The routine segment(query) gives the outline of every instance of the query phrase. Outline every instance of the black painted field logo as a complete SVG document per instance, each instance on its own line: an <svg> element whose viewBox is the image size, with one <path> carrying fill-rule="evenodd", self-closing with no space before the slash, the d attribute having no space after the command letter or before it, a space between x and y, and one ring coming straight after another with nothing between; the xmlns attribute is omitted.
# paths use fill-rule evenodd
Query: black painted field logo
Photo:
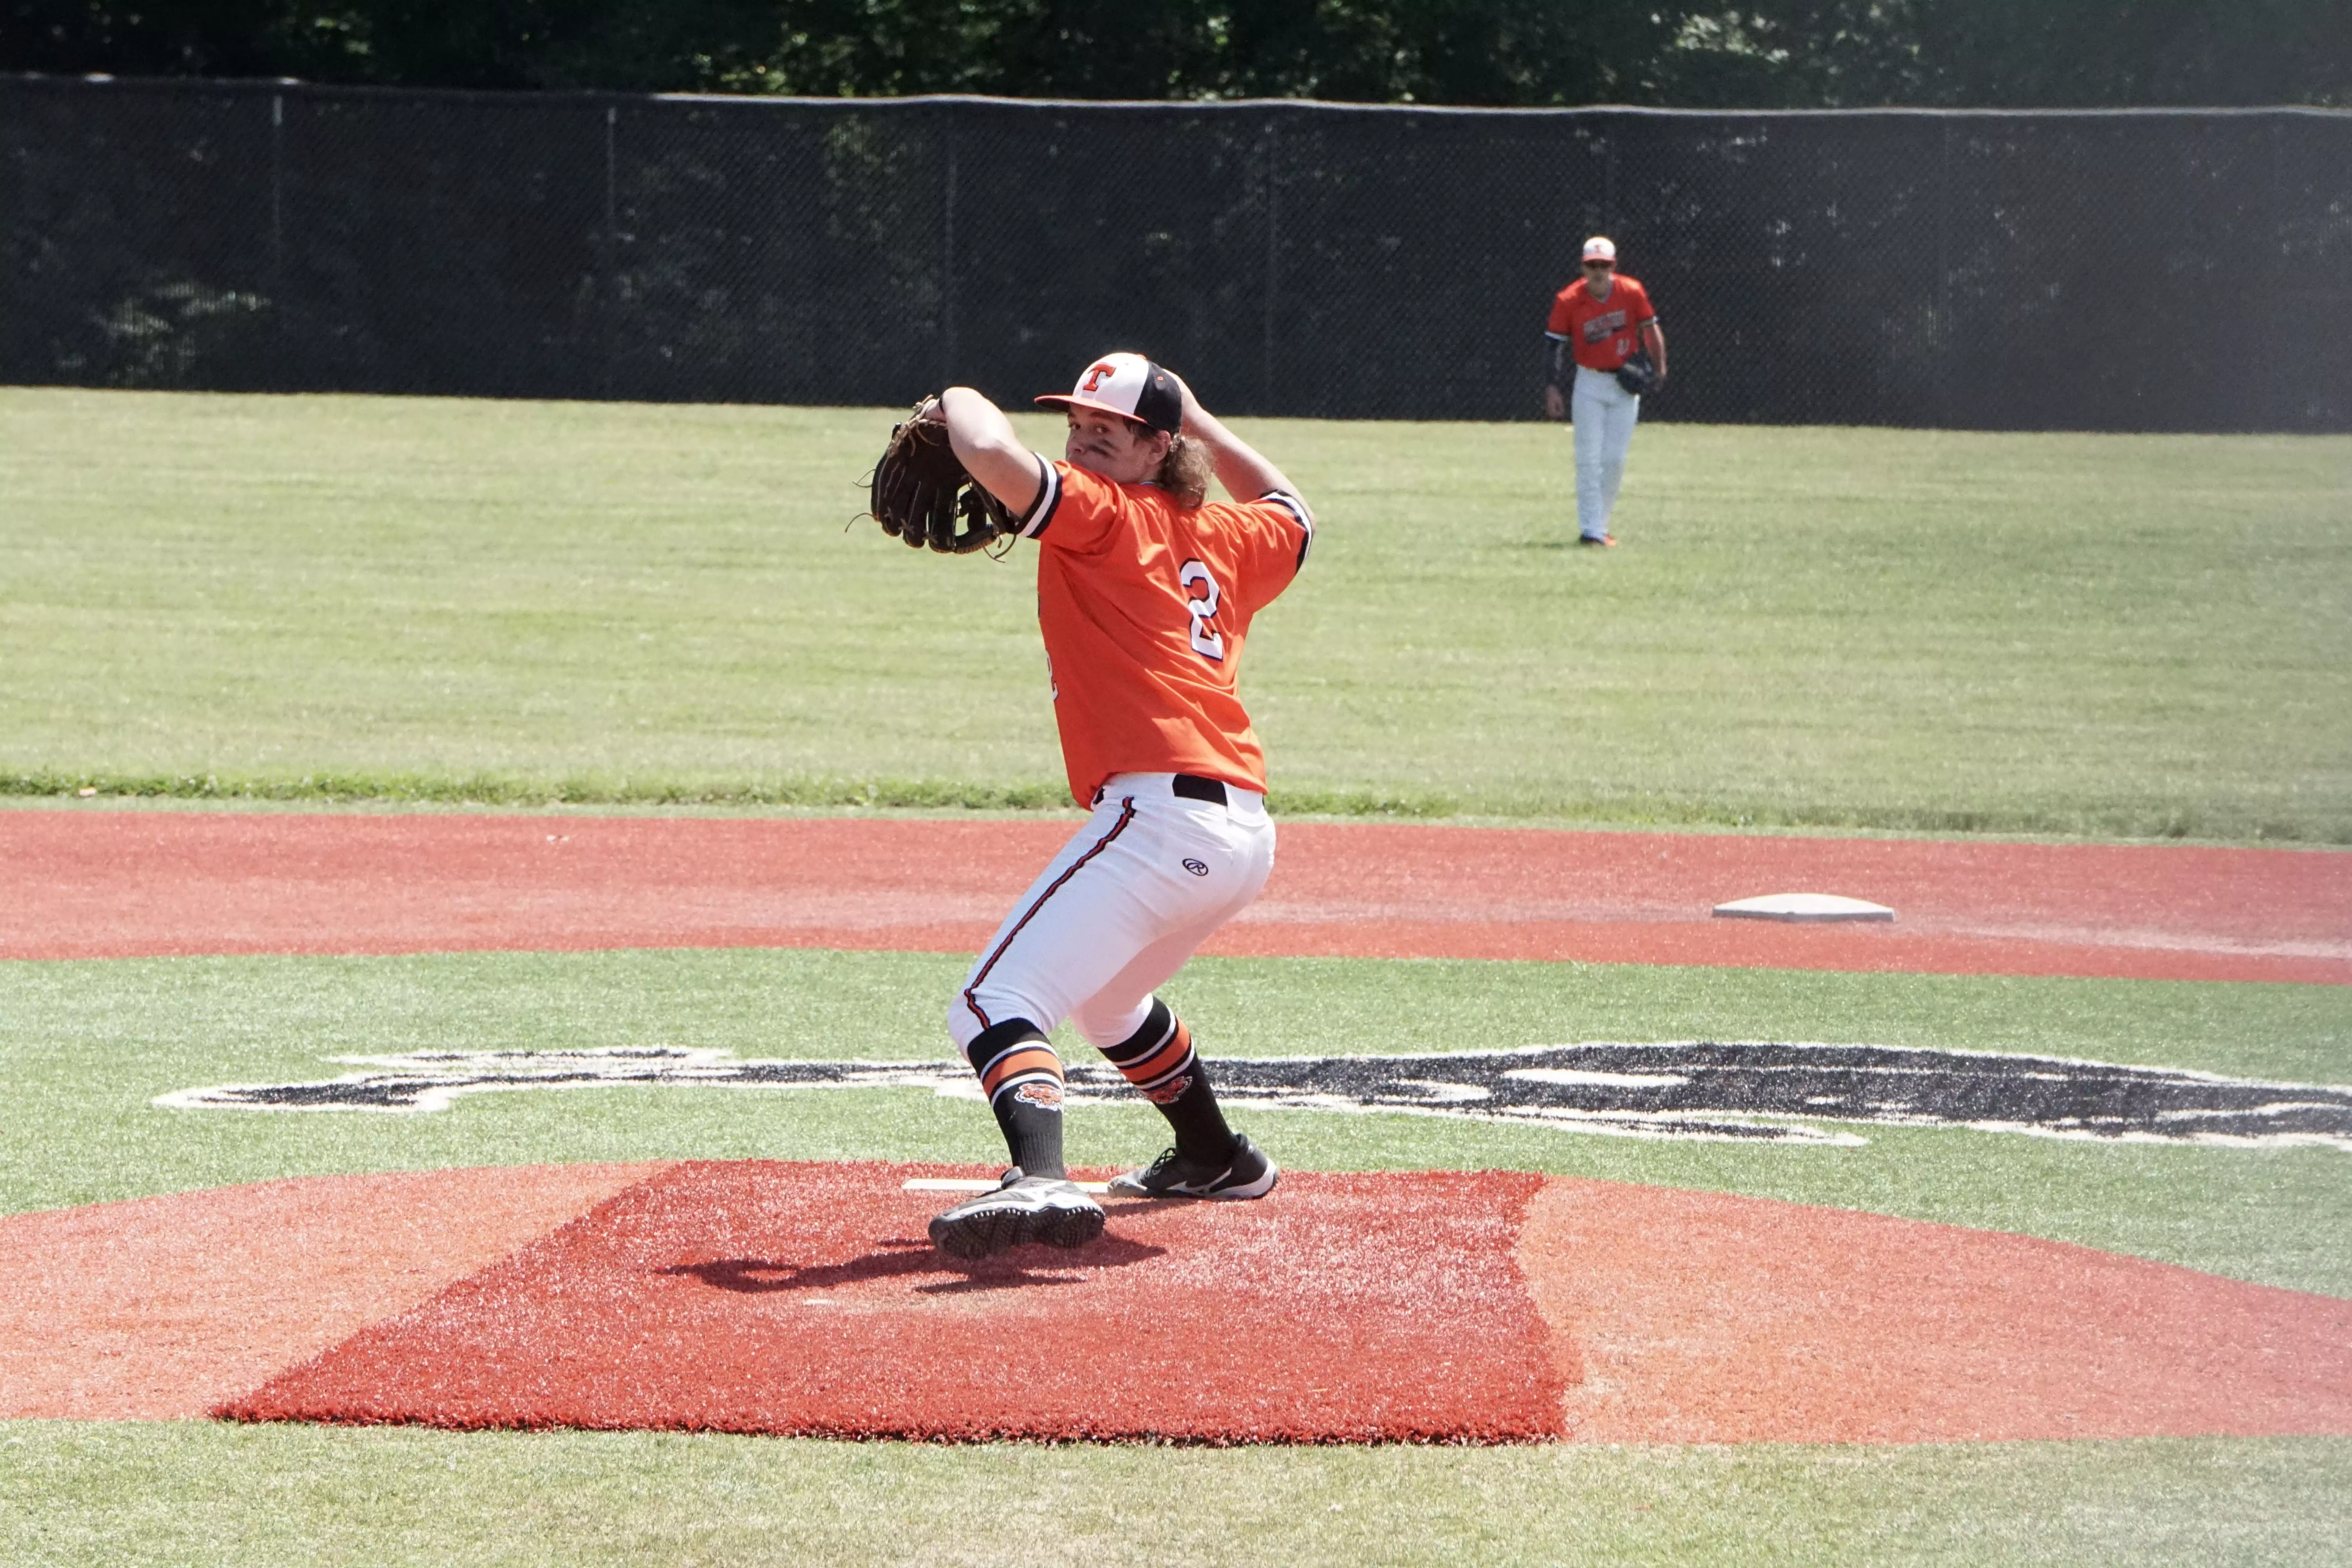
<svg viewBox="0 0 2352 1568"><path fill-rule="evenodd" d="M2352 1088L2261 1082L2192 1071L2036 1057L1863 1045L1696 1042L1642 1044L1596 1043L1414 1056L1212 1058L1221 1099L1269 1108L1412 1114L1554 1127L1562 1131L1633 1137L1860 1145L1848 1125L1950 1127L2088 1140L2252 1147L2317 1144L2352 1151ZM662 1085L799 1089L910 1088L978 1100L978 1083L961 1063L736 1059L724 1050L654 1047L551 1051L436 1052L330 1058L366 1069L322 1081L190 1089L158 1098L164 1108L428 1112L447 1109L457 1095L540 1089ZM1069 1103L1104 1103L1134 1092L1107 1063L1074 1063L1067 1070Z"/></svg>

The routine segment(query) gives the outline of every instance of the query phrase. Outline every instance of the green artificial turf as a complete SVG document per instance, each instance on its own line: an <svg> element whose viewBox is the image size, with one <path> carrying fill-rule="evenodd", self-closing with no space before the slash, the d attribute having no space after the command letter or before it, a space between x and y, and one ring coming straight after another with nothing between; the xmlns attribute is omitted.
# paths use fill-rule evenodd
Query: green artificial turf
<svg viewBox="0 0 2352 1568"><path fill-rule="evenodd" d="M664 1434L455 1434L422 1430L0 1422L0 1559L30 1568L132 1563L430 1565L927 1564L927 1568L1158 1568L1171 1563L1348 1568L1590 1563L2318 1563L2339 1561L2352 1521L2352 1440L2031 1443L1911 1447L1176 1449L1147 1447L847 1444Z"/></svg>
<svg viewBox="0 0 2352 1568"><path fill-rule="evenodd" d="M1244 430L1290 470L1322 514L1315 562L1253 636L1245 685L1287 810L1453 812L1615 820L2352 840L2352 437L2068 436L1650 426L1636 438L1616 552L1574 550L1567 431L1559 426L1248 422ZM855 519L886 411L0 390L0 786L23 794L99 789L441 800L671 799L1034 807L1062 795L1027 562L918 557Z"/></svg>
<svg viewBox="0 0 2352 1568"><path fill-rule="evenodd" d="M227 1082L303 1081L352 1070L328 1057L437 1049L519 1049L658 1044L729 1049L740 1057L945 1058L943 1011L965 961L950 955L685 950L566 954L216 958L0 964L1 1213L305 1173L661 1157L1001 1161L1002 1142L983 1107L919 1089L808 1090L642 1086L471 1095L443 1112L406 1114L162 1110L156 1095ZM2342 1082L2352 1037L2352 988L1462 962L1197 960L1169 990L1212 1056L1482 1049L1580 1040L1780 1039L2025 1051L2296 1081ZM1514 1168L1745 1193L2050 1237L2275 1285L2352 1297L2352 1156L2330 1148L2244 1149L2090 1142L1951 1129L1866 1127L1863 1148L1637 1140L1423 1116L1250 1110L1240 1119L1296 1169ZM1074 1163L1130 1164L1158 1151L1165 1127L1142 1105L1076 1108L1068 1130Z"/></svg>

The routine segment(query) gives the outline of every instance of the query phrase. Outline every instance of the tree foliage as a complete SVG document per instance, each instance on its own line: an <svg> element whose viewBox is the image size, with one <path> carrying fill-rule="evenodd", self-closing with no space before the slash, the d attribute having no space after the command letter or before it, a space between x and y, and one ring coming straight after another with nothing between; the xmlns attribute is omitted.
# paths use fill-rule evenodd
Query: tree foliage
<svg viewBox="0 0 2352 1568"><path fill-rule="evenodd" d="M2352 5L2343 0L1757 0L1742 5L1652 0L0 0L0 69L125 75L283 76L326 81L501 89L582 88L853 96L947 92L1095 99L1289 98L1488 105L1865 106L1892 104L2032 107L2309 103L2352 106Z"/></svg>

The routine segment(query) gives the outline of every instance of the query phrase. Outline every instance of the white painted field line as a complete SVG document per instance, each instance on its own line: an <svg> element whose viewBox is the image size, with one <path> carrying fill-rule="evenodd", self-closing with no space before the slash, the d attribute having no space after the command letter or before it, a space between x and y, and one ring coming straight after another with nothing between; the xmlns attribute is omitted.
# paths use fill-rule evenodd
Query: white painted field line
<svg viewBox="0 0 2352 1568"><path fill-rule="evenodd" d="M1001 1184L997 1180L952 1178L910 1178L902 1183L902 1190L911 1192L980 1194L995 1190ZM1108 1182L1081 1182L1075 1184L1083 1191L1094 1194L1107 1193L1109 1189Z"/></svg>

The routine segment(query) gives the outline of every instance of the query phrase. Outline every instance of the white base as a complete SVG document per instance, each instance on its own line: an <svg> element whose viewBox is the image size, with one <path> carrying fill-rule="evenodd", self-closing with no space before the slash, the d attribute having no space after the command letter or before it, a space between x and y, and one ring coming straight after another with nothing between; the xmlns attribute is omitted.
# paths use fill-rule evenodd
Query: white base
<svg viewBox="0 0 2352 1568"><path fill-rule="evenodd" d="M1891 908L1860 900L1835 895L1800 892L1766 895L1714 906L1713 914L1717 917L1763 919L1788 921L1816 922L1841 921L1892 921L1895 914Z"/></svg>
<svg viewBox="0 0 2352 1568"><path fill-rule="evenodd" d="M1001 1184L997 1180L950 1178L914 1178L906 1180L901 1186L903 1191L966 1194L975 1194L994 1191ZM1103 1194L1108 1191L1108 1184L1101 1182L1079 1182L1075 1184L1082 1191L1093 1194Z"/></svg>

